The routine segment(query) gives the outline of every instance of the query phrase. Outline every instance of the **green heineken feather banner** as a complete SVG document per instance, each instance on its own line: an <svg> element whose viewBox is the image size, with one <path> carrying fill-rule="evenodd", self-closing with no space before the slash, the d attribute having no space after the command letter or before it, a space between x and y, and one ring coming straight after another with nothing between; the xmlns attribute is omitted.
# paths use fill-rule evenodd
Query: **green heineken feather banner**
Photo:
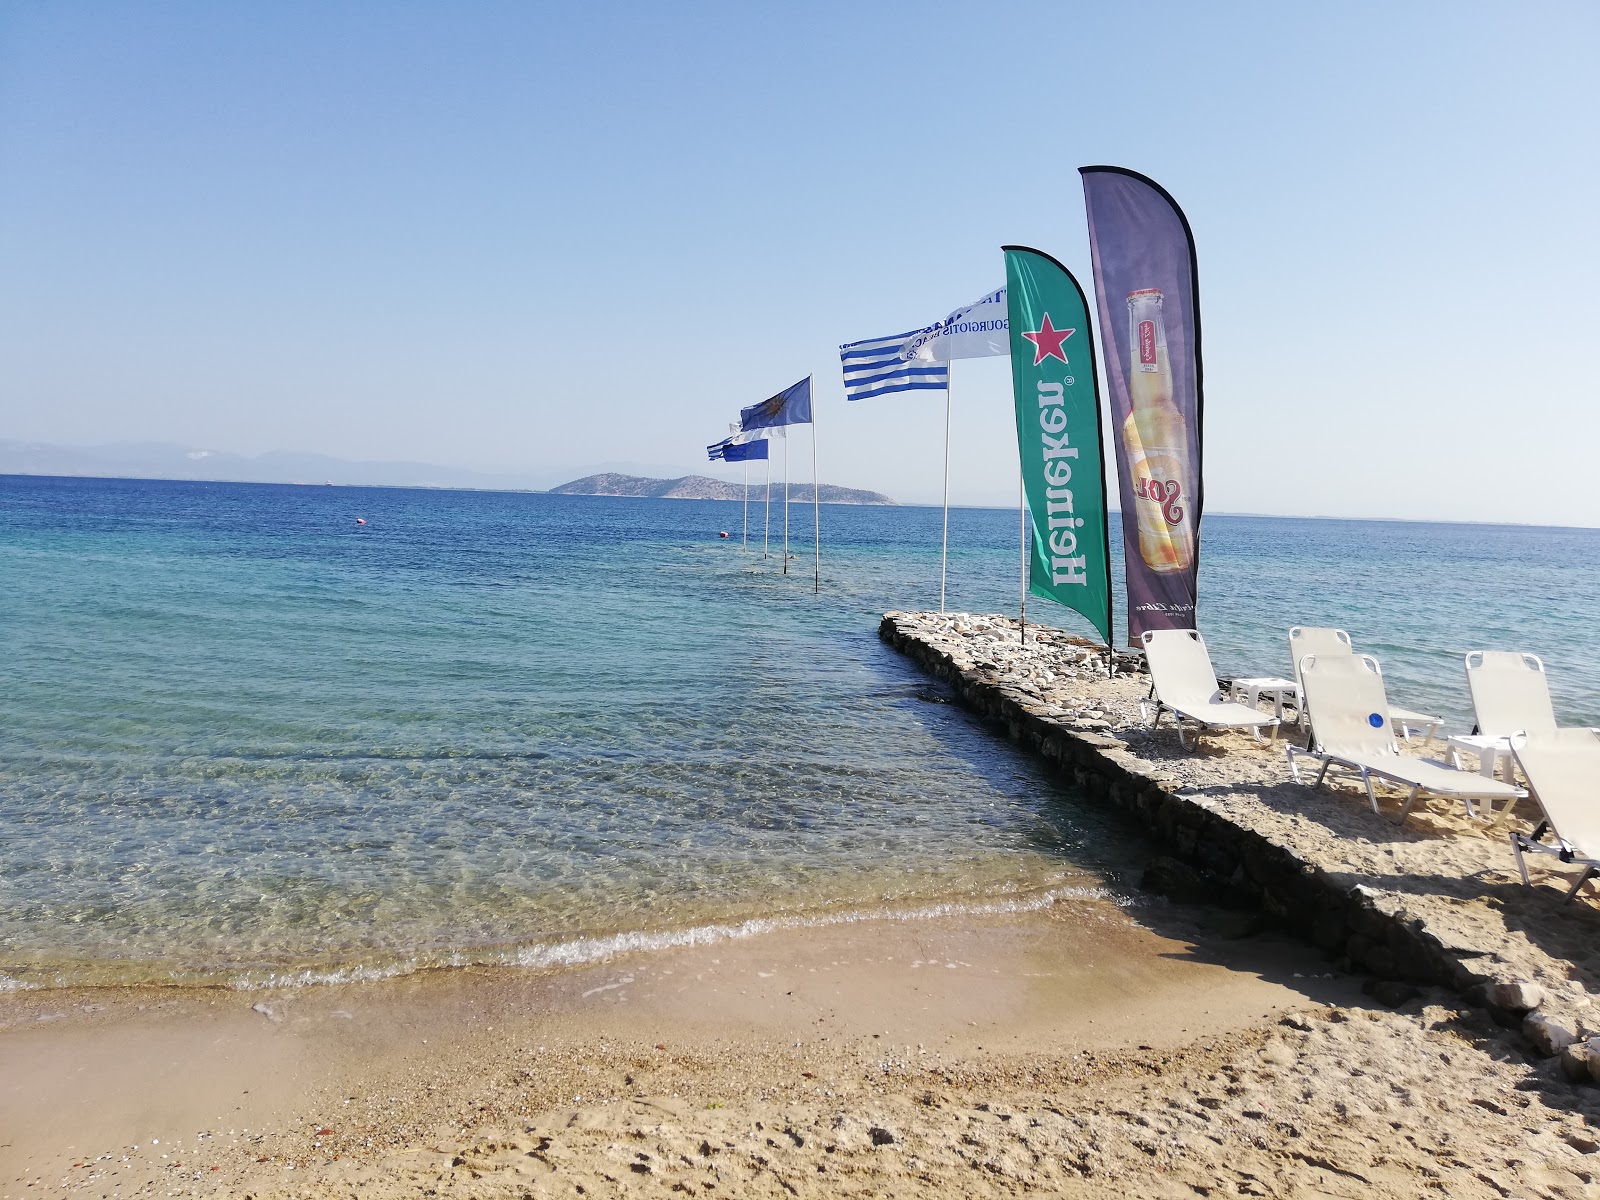
<svg viewBox="0 0 1600 1200"><path fill-rule="evenodd" d="M1083 614L1111 645L1111 585L1100 411L1092 331L1084 293L1071 273L1052 257L1027 247L1005 246L1007 300L1020 460L1031 523L1029 590Z"/></svg>

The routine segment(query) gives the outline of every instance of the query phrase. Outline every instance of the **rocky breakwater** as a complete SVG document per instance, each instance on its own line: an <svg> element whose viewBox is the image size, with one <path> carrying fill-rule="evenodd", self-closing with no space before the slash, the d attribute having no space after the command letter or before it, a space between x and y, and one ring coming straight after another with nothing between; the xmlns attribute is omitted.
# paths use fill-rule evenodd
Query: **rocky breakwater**
<svg viewBox="0 0 1600 1200"><path fill-rule="evenodd" d="M1169 723L1155 732L1145 728L1141 705L1150 688L1139 657L1118 652L1109 678L1106 649L1057 630L1029 625L1026 645L1012 617L890 612L883 617L879 636L954 689L965 705L1050 762L1087 796L1120 810L1163 848L1145 883L1183 899L1190 893L1256 908L1276 922L1313 940L1342 966L1369 973L1378 1000L1401 1005L1425 986L1445 987L1520 1032L1534 1055L1559 1058L1568 1079L1600 1082L1600 1013L1591 996L1600 992L1600 912L1587 897L1564 903L1565 874L1535 875L1535 888L1523 888L1504 832L1452 800L1420 803L1403 826L1394 824L1403 796L1391 792L1374 815L1360 787L1336 781L1318 790L1292 780L1281 741L1256 742L1244 732L1205 733L1197 750L1183 751ZM1525 800L1514 822L1534 815L1533 802Z"/></svg>

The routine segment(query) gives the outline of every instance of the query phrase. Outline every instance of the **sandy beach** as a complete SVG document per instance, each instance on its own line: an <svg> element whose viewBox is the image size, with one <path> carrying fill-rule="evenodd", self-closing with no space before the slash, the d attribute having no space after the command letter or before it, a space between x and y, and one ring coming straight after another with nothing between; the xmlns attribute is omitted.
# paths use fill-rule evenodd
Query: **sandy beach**
<svg viewBox="0 0 1600 1200"><path fill-rule="evenodd" d="M692 1195L1097 1195L1466 1196L1590 1194L1593 1105L1546 1066L1531 1065L1492 1023L1433 994L1390 1012L1362 995L1360 977L1332 971L1316 952L1223 910L1156 903L1127 911L1101 900L1069 900L1039 912L805 929L632 957L561 973L446 972L385 983L262 993L172 991L21 993L3 998L0 1196L83 1195L395 1196Z"/></svg>

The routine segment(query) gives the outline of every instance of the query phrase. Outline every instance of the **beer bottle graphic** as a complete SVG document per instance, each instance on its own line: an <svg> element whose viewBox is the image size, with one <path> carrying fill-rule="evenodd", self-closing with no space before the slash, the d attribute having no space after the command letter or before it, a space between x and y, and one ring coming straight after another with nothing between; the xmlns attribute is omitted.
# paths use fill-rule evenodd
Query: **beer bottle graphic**
<svg viewBox="0 0 1600 1200"><path fill-rule="evenodd" d="M1188 458L1188 431L1184 415L1172 401L1172 377L1162 313L1163 292L1150 288L1133 291L1128 296L1131 354L1129 381L1131 412L1121 427L1128 467L1133 479L1134 509L1141 557L1153 572L1188 571L1194 560L1194 523L1191 515L1194 483Z"/></svg>

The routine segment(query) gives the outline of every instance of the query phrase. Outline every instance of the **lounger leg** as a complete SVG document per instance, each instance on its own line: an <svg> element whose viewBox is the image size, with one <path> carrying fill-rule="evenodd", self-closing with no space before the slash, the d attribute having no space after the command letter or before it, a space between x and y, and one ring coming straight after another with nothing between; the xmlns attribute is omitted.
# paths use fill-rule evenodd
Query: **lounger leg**
<svg viewBox="0 0 1600 1200"><path fill-rule="evenodd" d="M1286 746L1286 753L1293 781L1297 783L1301 782L1296 759L1296 751L1297 747L1291 746Z"/></svg>
<svg viewBox="0 0 1600 1200"><path fill-rule="evenodd" d="M1593 866L1585 866L1577 881L1566 894L1565 900L1571 901L1582 886L1591 876L1595 874L1597 869Z"/></svg>
<svg viewBox="0 0 1600 1200"><path fill-rule="evenodd" d="M1365 767L1361 767L1360 771L1374 814L1379 813L1379 807L1376 799L1375 792L1370 773ZM1405 813L1402 812L1402 820Z"/></svg>
<svg viewBox="0 0 1600 1200"><path fill-rule="evenodd" d="M1514 832L1508 834L1522 881L1525 886L1531 887L1531 883L1526 866L1523 848L1518 835Z"/></svg>
<svg viewBox="0 0 1600 1200"><path fill-rule="evenodd" d="M1420 785L1413 788L1394 823L1401 824L1409 813L1420 793ZM1374 811L1378 810L1374 800ZM1369 781L1369 795L1371 790L1370 779Z"/></svg>
<svg viewBox="0 0 1600 1200"><path fill-rule="evenodd" d="M1313 789L1321 787L1332 764L1331 759L1325 759L1316 781L1313 785Z"/></svg>
<svg viewBox="0 0 1600 1200"><path fill-rule="evenodd" d="M1177 730L1180 746L1185 749L1190 748L1184 738L1183 730L1182 717L1175 709L1173 712L1174 723Z"/></svg>
<svg viewBox="0 0 1600 1200"><path fill-rule="evenodd" d="M1502 809L1496 814L1491 800L1486 800L1485 803L1493 817L1489 827L1490 831L1499 828L1511 814L1519 797L1513 796L1507 800Z"/></svg>

